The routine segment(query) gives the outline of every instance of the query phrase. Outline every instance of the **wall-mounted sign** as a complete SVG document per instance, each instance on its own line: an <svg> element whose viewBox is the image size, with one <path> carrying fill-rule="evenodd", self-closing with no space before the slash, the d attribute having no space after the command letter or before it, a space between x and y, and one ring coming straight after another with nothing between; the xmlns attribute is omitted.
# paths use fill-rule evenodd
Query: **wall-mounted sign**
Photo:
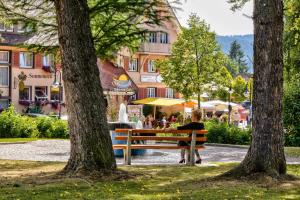
<svg viewBox="0 0 300 200"><path fill-rule="evenodd" d="M113 85L118 89L129 89L127 88L131 87L131 80L129 80L128 76L124 74L123 74L121 75L120 75L118 79L113 78Z"/></svg>
<svg viewBox="0 0 300 200"><path fill-rule="evenodd" d="M157 76L155 75L141 75L141 82L156 83L157 81Z"/></svg>
<svg viewBox="0 0 300 200"><path fill-rule="evenodd" d="M160 83L164 80L163 79L161 75L158 75L157 78L156 78L158 83Z"/></svg>
<svg viewBox="0 0 300 200"><path fill-rule="evenodd" d="M28 76L28 78L43 78L52 79L52 75L51 74L47 75L32 74L31 74L31 72Z"/></svg>
<svg viewBox="0 0 300 200"><path fill-rule="evenodd" d="M141 75L141 82L156 83L161 83L163 80L161 76L162 75Z"/></svg>

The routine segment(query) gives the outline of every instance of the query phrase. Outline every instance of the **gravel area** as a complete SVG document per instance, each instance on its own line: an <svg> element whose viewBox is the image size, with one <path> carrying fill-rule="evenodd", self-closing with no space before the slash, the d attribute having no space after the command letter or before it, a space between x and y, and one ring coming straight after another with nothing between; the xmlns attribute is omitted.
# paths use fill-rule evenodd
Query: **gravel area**
<svg viewBox="0 0 300 200"><path fill-rule="evenodd" d="M0 144L0 159L19 160L46 161L67 161L69 157L70 148L70 144L68 140L41 140L20 144ZM244 157L247 152L247 149L243 148L222 147L218 146L208 146L200 152L203 162L207 164L210 162L237 162L242 161ZM177 164L179 160L179 150L147 150L146 155L142 156L136 156L132 158L132 164L152 165L159 164ZM287 158L288 164L300 164L300 158ZM117 158L117 164L123 164L123 158Z"/></svg>

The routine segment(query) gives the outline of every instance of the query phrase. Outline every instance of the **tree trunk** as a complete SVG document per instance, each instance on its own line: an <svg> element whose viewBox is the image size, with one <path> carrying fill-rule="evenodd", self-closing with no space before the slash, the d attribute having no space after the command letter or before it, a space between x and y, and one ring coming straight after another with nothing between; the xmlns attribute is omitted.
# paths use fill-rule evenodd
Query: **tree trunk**
<svg viewBox="0 0 300 200"><path fill-rule="evenodd" d="M55 0L55 5L58 24L58 31L61 55L62 66L67 108L69 119L69 124L71 147L71 151L69 160L65 168L66 172L71 174L90 173L97 171L108 170L115 170L116 164L113 152L111 139L109 133L106 116L106 110L103 93L100 80L99 72L91 31L88 10L88 6L86 0Z"/></svg>
<svg viewBox="0 0 300 200"><path fill-rule="evenodd" d="M238 167L226 173L225 175L234 176L240 176L249 175L253 173L265 173L273 177L277 177L286 173L286 162L284 152L283 130L282 111L283 81L283 4L282 0L255 0L254 7L254 64L254 78L253 119L253 126L252 143L244 160Z"/></svg>

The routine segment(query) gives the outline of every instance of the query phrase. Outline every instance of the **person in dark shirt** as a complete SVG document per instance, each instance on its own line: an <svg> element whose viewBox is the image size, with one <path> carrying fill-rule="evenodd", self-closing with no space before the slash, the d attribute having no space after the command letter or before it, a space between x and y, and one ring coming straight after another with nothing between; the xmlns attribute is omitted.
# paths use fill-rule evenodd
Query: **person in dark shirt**
<svg viewBox="0 0 300 200"><path fill-rule="evenodd" d="M191 118L192 122L182 126L177 127L176 131L177 130L204 130L204 124L200 122L201 118L202 115L200 110L198 109L192 111L192 116ZM196 149L195 148L195 153L197 158L196 162L197 164L201 164L201 158L198 150ZM185 163L185 149L182 149L181 152L181 160L178 162L181 163ZM190 142L183 141L179 141L178 144L180 146L190 146ZM201 145L204 143L200 141L198 141L197 140L196 145ZM165 129L168 130L172 130L170 127L169 129ZM190 136L191 138L191 133ZM197 136L199 136L198 134Z"/></svg>

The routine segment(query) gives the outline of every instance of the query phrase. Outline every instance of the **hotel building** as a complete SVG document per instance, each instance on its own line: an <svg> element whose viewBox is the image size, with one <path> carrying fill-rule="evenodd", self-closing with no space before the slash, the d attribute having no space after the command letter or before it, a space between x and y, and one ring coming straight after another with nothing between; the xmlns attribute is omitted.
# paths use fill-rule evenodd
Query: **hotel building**
<svg viewBox="0 0 300 200"><path fill-rule="evenodd" d="M57 112L59 106L58 104L59 94L58 89L52 87L54 80L54 74L52 69L54 69L54 58L52 54L47 55L30 51L24 48L20 48L18 45L22 44L29 40L31 36L24 35L25 30L23 29L21 24L11 25L7 26L3 24L0 24L0 109L4 109L8 107L11 102L17 111L22 113L27 112L31 112L48 114L52 112ZM64 102L63 88L62 86L60 97L62 102ZM65 107L62 105L62 112L65 113Z"/></svg>

